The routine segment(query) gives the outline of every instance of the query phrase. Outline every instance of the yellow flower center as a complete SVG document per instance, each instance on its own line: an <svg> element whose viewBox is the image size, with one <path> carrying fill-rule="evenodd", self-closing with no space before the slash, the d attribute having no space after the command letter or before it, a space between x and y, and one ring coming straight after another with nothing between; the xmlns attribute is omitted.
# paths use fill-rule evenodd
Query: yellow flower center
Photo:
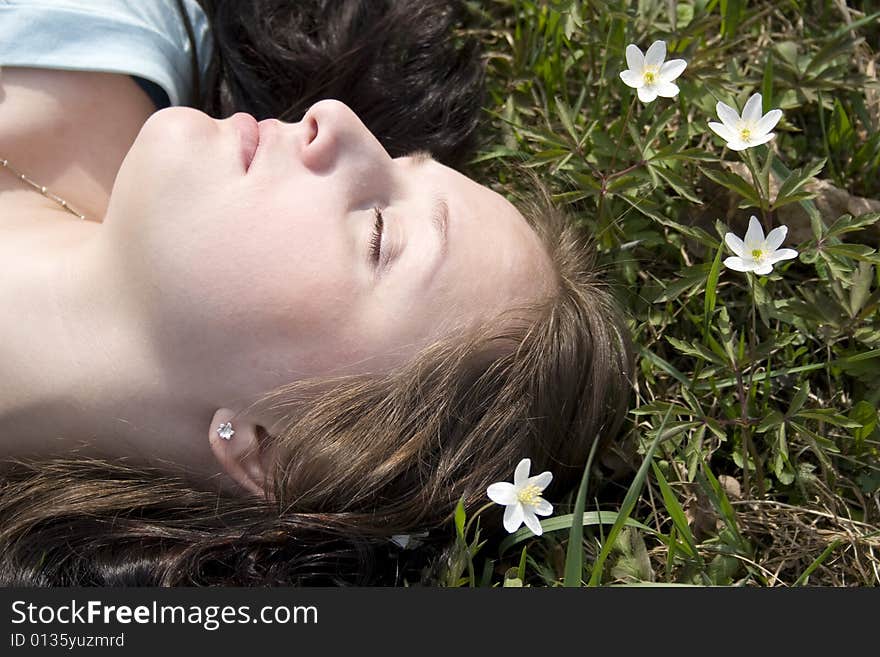
<svg viewBox="0 0 880 657"><path fill-rule="evenodd" d="M740 130L740 135L741 139L745 142L749 142L751 138L751 132L750 128L746 127Z"/></svg>
<svg viewBox="0 0 880 657"><path fill-rule="evenodd" d="M753 259L757 261L761 260L764 256L763 251L760 249L753 249L751 253Z"/></svg>
<svg viewBox="0 0 880 657"><path fill-rule="evenodd" d="M533 506L537 505L541 498L540 497L541 489L534 485L529 485L518 492L517 496L519 501L520 502L525 505L529 505Z"/></svg>
<svg viewBox="0 0 880 657"><path fill-rule="evenodd" d="M644 72L643 77L645 83L649 85L654 83L656 80L656 72L649 70Z"/></svg>

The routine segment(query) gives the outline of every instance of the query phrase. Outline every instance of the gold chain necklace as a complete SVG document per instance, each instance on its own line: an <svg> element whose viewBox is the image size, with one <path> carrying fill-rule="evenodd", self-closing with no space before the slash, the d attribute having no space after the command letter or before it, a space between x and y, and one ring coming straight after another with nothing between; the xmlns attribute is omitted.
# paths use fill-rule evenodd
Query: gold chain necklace
<svg viewBox="0 0 880 657"><path fill-rule="evenodd" d="M33 188L44 196L52 200L57 203L66 210L77 216L82 220L86 220L86 216L80 213L76 210L65 200L49 191L46 187L41 185L30 179L23 173L14 168L9 164L8 160L0 158L0 165L8 170L22 181Z"/></svg>

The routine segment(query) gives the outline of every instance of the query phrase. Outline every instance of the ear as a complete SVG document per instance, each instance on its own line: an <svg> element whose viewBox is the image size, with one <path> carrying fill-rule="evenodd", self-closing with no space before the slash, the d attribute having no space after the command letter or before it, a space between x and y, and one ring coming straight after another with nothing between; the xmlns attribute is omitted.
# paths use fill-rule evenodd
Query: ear
<svg viewBox="0 0 880 657"><path fill-rule="evenodd" d="M242 415L238 415L230 409L222 408L215 412L209 430L209 443L214 455L224 472L240 487L252 494L274 501L274 496L269 488L266 475L270 461L264 445L260 441L260 426ZM234 433L230 439L223 438L218 431L227 424L231 422Z"/></svg>

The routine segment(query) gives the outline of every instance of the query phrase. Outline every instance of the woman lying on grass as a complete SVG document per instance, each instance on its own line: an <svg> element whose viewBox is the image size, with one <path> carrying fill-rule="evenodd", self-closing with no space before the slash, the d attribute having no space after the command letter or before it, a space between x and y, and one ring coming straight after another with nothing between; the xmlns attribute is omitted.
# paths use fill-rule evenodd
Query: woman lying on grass
<svg viewBox="0 0 880 657"><path fill-rule="evenodd" d="M561 495L579 478L592 443L612 440L626 406L631 364L626 329L578 234L540 195L519 207L443 163L460 165L472 153L482 80L476 50L446 45L454 22L446 3L354 1L327 3L203 3L216 47L200 106L156 109L154 89L125 74L0 65L0 157L11 172L0 171L0 301L7 312L0 326L0 452L5 460L0 497L0 583L7 585L268 585L394 582L391 536L425 531L426 555L449 543L451 514L460 498L469 512L485 503L488 485L507 479L522 457L554 473L553 493ZM191 37L201 8L179 2ZM486 518L487 531L500 528L499 507Z"/></svg>

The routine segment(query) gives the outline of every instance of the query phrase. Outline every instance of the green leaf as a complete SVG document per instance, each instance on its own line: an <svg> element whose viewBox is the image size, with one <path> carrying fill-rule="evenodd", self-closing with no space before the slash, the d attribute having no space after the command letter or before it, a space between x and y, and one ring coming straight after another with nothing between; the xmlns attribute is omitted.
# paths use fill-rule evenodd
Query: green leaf
<svg viewBox="0 0 880 657"><path fill-rule="evenodd" d="M764 433L786 421L784 415L778 411L773 410L766 415L755 429L756 433Z"/></svg>
<svg viewBox="0 0 880 657"><path fill-rule="evenodd" d="M858 29L864 25L873 25L880 17L880 11L865 16L857 20L844 24L829 36L834 39L848 32Z"/></svg>
<svg viewBox="0 0 880 657"><path fill-rule="evenodd" d="M805 380L793 398L788 410L787 416L789 416L800 411L804 404L809 394L810 387L809 380Z"/></svg>
<svg viewBox="0 0 880 657"><path fill-rule="evenodd" d="M665 336L666 340L681 353L690 356L703 359L718 365L725 365L726 363L716 354L701 344L689 342L670 336Z"/></svg>
<svg viewBox="0 0 880 657"><path fill-rule="evenodd" d="M861 260L871 262L873 262L877 259L869 257L875 253L875 249L861 244L842 243L842 244L823 246L822 253L852 258L857 260Z"/></svg>
<svg viewBox="0 0 880 657"><path fill-rule="evenodd" d="M696 195L687 182L680 176L669 169L659 166L650 166L649 170L654 172L662 178L681 196L695 204L702 205L702 200Z"/></svg>
<svg viewBox="0 0 880 657"><path fill-rule="evenodd" d="M680 160L710 161L712 162L719 161L718 157L706 150L695 147L681 149L679 144L676 143L665 147L655 152L648 160L653 161Z"/></svg>
<svg viewBox="0 0 880 657"><path fill-rule="evenodd" d="M577 131L575 128L570 109L567 105L558 95L554 100L556 105L557 113L563 126L571 138L574 145L578 145L579 141Z"/></svg>
<svg viewBox="0 0 880 657"><path fill-rule="evenodd" d="M804 571L793 584L793 586L803 586L807 581L809 577L840 545L844 543L843 539L836 539L829 544L826 548Z"/></svg>
<svg viewBox="0 0 880 657"><path fill-rule="evenodd" d="M740 23L745 3L745 0L720 0L720 10L722 18L721 27L721 32L722 36L728 39L733 39L736 35L737 29Z"/></svg>
<svg viewBox="0 0 880 657"><path fill-rule="evenodd" d="M659 135L667 126L678 110L677 106L673 105L665 110L658 116L653 119L644 140L645 147L649 147L656 140ZM677 141L672 145L680 147L684 144Z"/></svg>
<svg viewBox="0 0 880 657"><path fill-rule="evenodd" d="M696 543L683 510L657 464L652 460L652 468L663 498L665 507L679 533L685 541L688 554L691 558L698 558L699 554Z"/></svg>
<svg viewBox="0 0 880 657"><path fill-rule="evenodd" d="M719 244L720 240L714 237L704 230L696 226L690 226L662 217L658 217L654 219L660 224L697 241L711 249L715 249ZM685 272L702 271L707 268L705 265L698 265L694 268L688 268ZM701 278L702 274L696 277Z"/></svg>
<svg viewBox="0 0 880 657"><path fill-rule="evenodd" d="M706 273L700 270L696 271L691 270L686 272L683 277L667 285L653 301L655 303L664 303L676 299L682 294L701 284L705 279Z"/></svg>
<svg viewBox="0 0 880 657"><path fill-rule="evenodd" d="M774 449L773 470L778 480L784 485L789 485L793 483L795 479L795 474L789 459L789 455L788 444L786 438L786 425L783 423L777 427L777 441Z"/></svg>
<svg viewBox="0 0 880 657"><path fill-rule="evenodd" d="M760 200L758 194L753 185L737 174L731 172L714 170L700 167L700 170L710 179L728 189L738 194L755 207L760 207Z"/></svg>
<svg viewBox="0 0 880 657"><path fill-rule="evenodd" d="M852 286L850 290L848 309L851 317L856 317L871 297L871 293L870 289L874 279L874 266L867 262L859 262L857 270L853 274L851 282Z"/></svg>
<svg viewBox="0 0 880 657"><path fill-rule="evenodd" d="M804 75L816 74L835 58L850 54L853 48L853 42L851 37L846 33L844 33L832 38L828 38L824 45L811 59L804 71Z"/></svg>
<svg viewBox="0 0 880 657"><path fill-rule="evenodd" d="M841 427L854 429L862 427L861 423L843 416L834 409L809 409L800 411L794 415L800 418L817 420Z"/></svg>
<svg viewBox="0 0 880 657"><path fill-rule="evenodd" d="M686 376L668 362L653 352L640 346L639 351L640 357L650 361L660 369L671 376L684 386L690 386L691 382Z"/></svg>
<svg viewBox="0 0 880 657"><path fill-rule="evenodd" d="M734 539L738 549L743 552L747 552L748 543L739 532L735 512L723 488L712 472L707 462L704 461L700 474L699 480L708 496L711 504L719 514Z"/></svg>
<svg viewBox="0 0 880 657"><path fill-rule="evenodd" d="M455 509L454 516L454 521L457 534L461 539L465 540L464 532L466 516L464 505L464 496L459 501Z"/></svg>
<svg viewBox="0 0 880 657"><path fill-rule="evenodd" d="M706 342L710 332L711 319L716 305L716 293L722 259L723 246L720 242L707 278L704 301L703 335Z"/></svg>
<svg viewBox="0 0 880 657"><path fill-rule="evenodd" d="M820 239L825 233L827 229L815 204L812 200L806 199L798 202L805 211L810 219L812 231L816 239ZM779 180L785 180L791 175L791 171L787 168L780 158L774 158L772 162L771 170L774 176Z"/></svg>
<svg viewBox="0 0 880 657"><path fill-rule="evenodd" d="M517 570L517 577L522 580L526 579L525 578L525 571L527 559L527 553L528 545L524 545L522 549L520 557L520 561Z"/></svg>
<svg viewBox="0 0 880 657"><path fill-rule="evenodd" d="M780 186L771 209L775 209L783 205L800 199L794 198L796 194L803 186L817 175L824 167L826 160L822 159L810 167L796 170L787 177ZM806 198L812 196L812 194L803 197Z"/></svg>
<svg viewBox="0 0 880 657"><path fill-rule="evenodd" d="M869 401L861 400L850 411L849 418L861 425L853 430L853 435L859 449L863 447L864 443L872 434L878 426L878 413L876 408Z"/></svg>
<svg viewBox="0 0 880 657"><path fill-rule="evenodd" d="M619 513L615 511L592 511L583 513L582 526L612 525L619 519ZM575 518L574 514L565 514L558 516L554 516L540 521L543 534L547 534L555 531L570 530ZM499 544L499 555L504 554L510 547L535 536L528 528L523 527L507 537ZM625 525L654 533L653 529L631 518L626 518Z"/></svg>
<svg viewBox="0 0 880 657"><path fill-rule="evenodd" d="M868 213L854 217L848 214L841 215L827 230L828 236L838 237L841 235L861 230L880 221L880 212Z"/></svg>

